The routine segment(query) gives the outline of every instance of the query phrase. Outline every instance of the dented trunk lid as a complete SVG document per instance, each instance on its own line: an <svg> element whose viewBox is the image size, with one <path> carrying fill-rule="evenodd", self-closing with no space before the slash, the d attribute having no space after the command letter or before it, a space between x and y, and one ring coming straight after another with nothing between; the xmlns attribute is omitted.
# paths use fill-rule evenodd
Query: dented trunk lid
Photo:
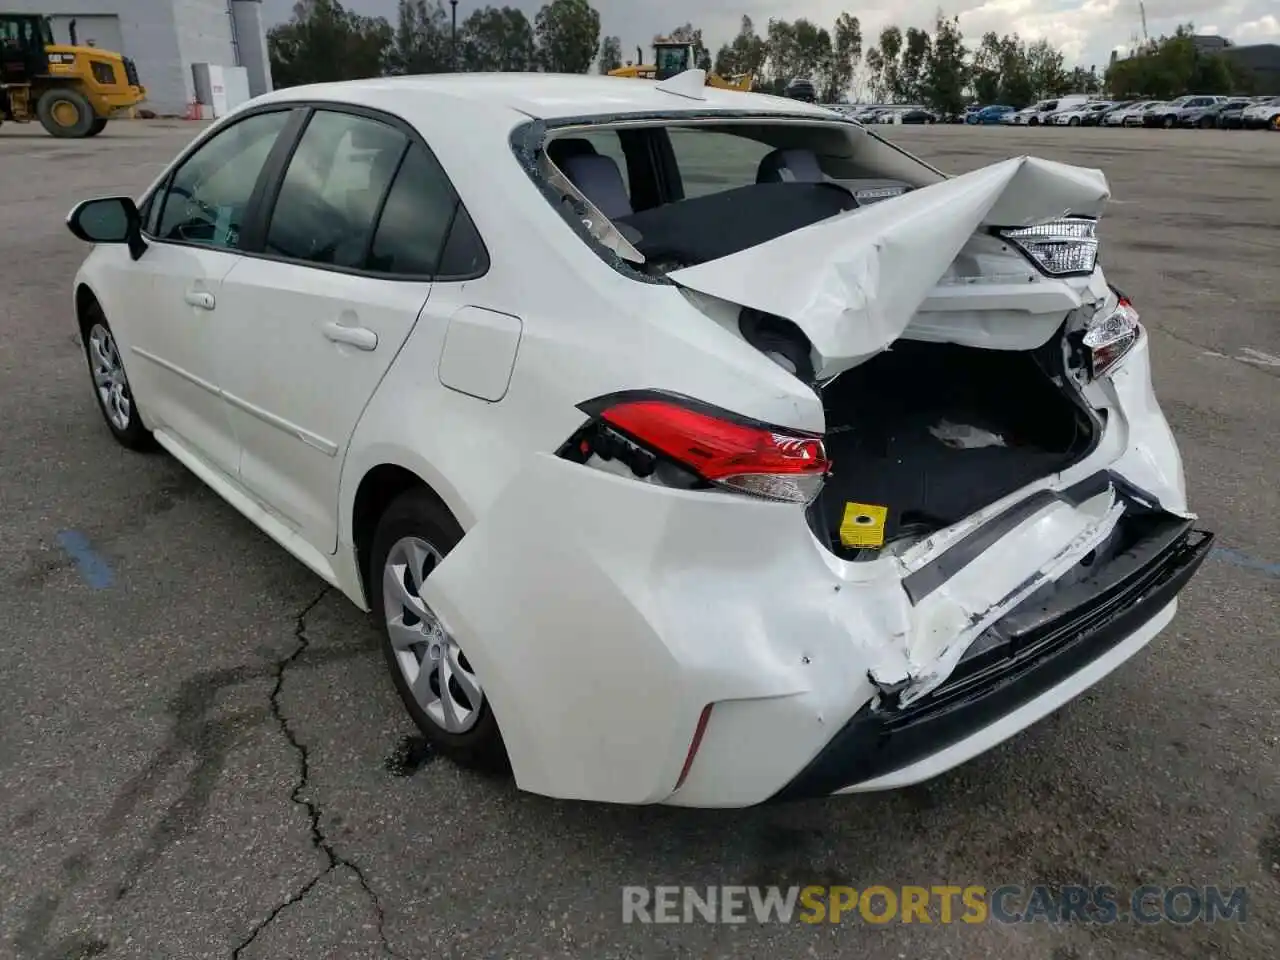
<svg viewBox="0 0 1280 960"><path fill-rule="evenodd" d="M1040 345L1088 295L1089 278L1074 283L1042 276L1025 260L1018 276L994 277L977 287L944 282L962 252L979 242L984 228L1028 226L1069 215L1099 217L1110 192L1102 171L1021 156L844 213L720 259L669 272L668 278L688 290L792 321L812 343L816 376L827 378L859 364L907 333L919 331L920 337L982 347L1029 348Z"/></svg>

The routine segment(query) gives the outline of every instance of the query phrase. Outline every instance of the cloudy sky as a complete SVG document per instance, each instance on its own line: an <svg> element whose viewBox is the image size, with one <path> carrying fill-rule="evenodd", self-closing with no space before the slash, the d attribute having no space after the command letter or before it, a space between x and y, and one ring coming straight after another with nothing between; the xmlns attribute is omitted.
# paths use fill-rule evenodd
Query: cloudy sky
<svg viewBox="0 0 1280 960"><path fill-rule="evenodd" d="M655 33L666 32L688 20L703 30L705 42L713 51L735 33L743 13L751 16L762 34L770 16L791 19L803 17L828 26L843 9L860 16L865 38L873 39L882 27L894 21L901 26L929 27L940 0L871 0L856 4L843 0L615 0L593 0L602 17L602 33L621 36L624 56L638 44L646 45ZM1002 33L1016 31L1029 40L1046 37L1063 49L1068 64L1106 66L1112 49L1126 47L1142 30L1137 0L957 0L952 4L940 3L945 13L959 15L963 31L971 42L990 29ZM1199 32L1220 34L1238 43L1280 41L1280 0L1146 0L1148 28L1153 36L1172 31L1179 22L1193 21ZM381 15L394 22L396 0L346 0L347 6L363 13ZM269 21L287 20L293 0L263 0ZM545 0L504 0L533 16ZM485 4L459 0L458 15L460 23L470 11Z"/></svg>

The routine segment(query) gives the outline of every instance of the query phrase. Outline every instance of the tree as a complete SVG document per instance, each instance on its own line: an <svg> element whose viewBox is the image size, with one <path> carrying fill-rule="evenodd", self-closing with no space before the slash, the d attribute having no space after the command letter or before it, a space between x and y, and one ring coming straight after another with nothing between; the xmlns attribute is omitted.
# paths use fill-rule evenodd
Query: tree
<svg viewBox="0 0 1280 960"><path fill-rule="evenodd" d="M860 22L858 18L847 13L841 13L835 22L833 34L833 46L828 76L829 87L823 97L829 102L837 102L847 97L857 68L862 58L862 35Z"/></svg>
<svg viewBox="0 0 1280 960"><path fill-rule="evenodd" d="M524 13L518 9L510 7L495 8L490 6L474 11L459 28L459 40L463 68L469 71L495 71L516 72L533 70L536 63L536 47L533 29Z"/></svg>
<svg viewBox="0 0 1280 960"><path fill-rule="evenodd" d="M970 68L970 81L975 98L982 104L986 105L998 103L1001 93L1001 63L1002 57L1001 38L992 30L983 35L980 45L974 53L972 64Z"/></svg>
<svg viewBox="0 0 1280 960"><path fill-rule="evenodd" d="M337 0L300 0L294 6L290 21L272 28L266 37L274 85L280 88L304 84L379 76L383 71L384 56L391 41L391 28L384 19L364 16L347 11Z"/></svg>
<svg viewBox="0 0 1280 960"><path fill-rule="evenodd" d="M901 86L899 57L902 51L903 36L901 30L896 26L889 26L882 30L879 40L879 53L881 61L881 80L886 96L896 99L900 97Z"/></svg>
<svg viewBox="0 0 1280 960"><path fill-rule="evenodd" d="M931 55L931 40L927 32L911 26L905 32L903 50L899 66L897 96L901 101L916 102L923 99L923 83L926 66Z"/></svg>
<svg viewBox="0 0 1280 960"><path fill-rule="evenodd" d="M1061 51L1052 46L1047 39L1039 39L1029 46L1026 51L1026 58L1032 86L1038 98L1051 98L1069 92L1070 77L1064 70L1064 58Z"/></svg>
<svg viewBox="0 0 1280 960"><path fill-rule="evenodd" d="M947 19L939 12L936 21L931 52L925 68L922 90L924 100L934 109L945 116L959 116L963 111L966 99L964 92L968 77L966 58L967 53L957 18Z"/></svg>
<svg viewBox="0 0 1280 960"><path fill-rule="evenodd" d="M409 75L452 71L460 66L454 62L450 20L443 8L441 0L399 0L397 22L387 59L387 72L398 75Z"/></svg>
<svg viewBox="0 0 1280 960"><path fill-rule="evenodd" d="M878 47L873 47L865 54L865 63L867 67L869 84L874 99L878 102L886 102L889 95L888 87L885 78L885 63L883 55Z"/></svg>
<svg viewBox="0 0 1280 960"><path fill-rule="evenodd" d="M619 68L623 65L620 38L616 36L606 36L601 42L598 63L598 70L601 75L606 74L615 69Z"/></svg>
<svg viewBox="0 0 1280 960"><path fill-rule="evenodd" d="M762 76L769 52L766 42L755 31L751 17L743 15L739 32L731 43L720 48L715 59L714 69L717 74L723 76L751 75L757 77Z"/></svg>
<svg viewBox="0 0 1280 960"><path fill-rule="evenodd" d="M535 18L535 29L538 41L540 63L548 72L574 73L586 73L596 57L600 34L600 16L587 0L553 0L540 9Z"/></svg>

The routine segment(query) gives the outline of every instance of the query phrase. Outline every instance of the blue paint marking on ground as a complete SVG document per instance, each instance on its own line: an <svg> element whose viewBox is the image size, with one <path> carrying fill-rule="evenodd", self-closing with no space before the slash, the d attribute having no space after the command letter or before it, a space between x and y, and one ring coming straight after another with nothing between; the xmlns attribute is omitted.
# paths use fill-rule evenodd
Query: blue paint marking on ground
<svg viewBox="0 0 1280 960"><path fill-rule="evenodd" d="M87 584L94 589L106 589L114 584L114 575L108 563L94 550L85 536L77 530L59 532L57 539L59 544L75 561L80 574Z"/></svg>
<svg viewBox="0 0 1280 960"><path fill-rule="evenodd" d="M1212 554L1216 558L1240 567L1258 571L1273 577L1280 577L1280 563L1271 563L1257 559L1232 548L1219 547L1213 549Z"/></svg>

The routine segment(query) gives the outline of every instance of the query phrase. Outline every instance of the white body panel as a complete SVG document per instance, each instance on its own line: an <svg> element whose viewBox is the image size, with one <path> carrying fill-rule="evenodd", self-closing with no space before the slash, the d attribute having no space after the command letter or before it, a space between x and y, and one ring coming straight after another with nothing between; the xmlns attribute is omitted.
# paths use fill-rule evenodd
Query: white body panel
<svg viewBox="0 0 1280 960"><path fill-rule="evenodd" d="M317 549L331 555L337 545L337 517L334 505L344 454L363 410L410 332L431 289L431 283L388 281L315 270L304 266L243 257L224 280L215 311L220 337L213 351L230 420L240 444L239 477L244 487L263 502L273 505L283 521Z"/></svg>
<svg viewBox="0 0 1280 960"><path fill-rule="evenodd" d="M741 338L733 304L753 305L792 319L810 335L826 374L848 369L903 336L1006 350L1042 345L1070 314L1110 296L1103 274L1050 281L982 230L1101 209L1108 191L1101 173L1022 157L910 192L724 258L672 273L672 282L640 282L600 258L538 191L507 141L531 116L546 119L682 110L833 119L819 106L702 87L699 101L635 80L534 76L378 80L281 91L255 102L338 101L390 112L423 133L463 200L489 252L490 269L476 280L426 283L388 280L154 242L136 262L119 246L96 247L75 280L98 297L118 336L137 400L161 443L256 524L359 605L368 605L356 558L355 505L361 482L378 467L399 466L437 493L466 533L422 590L482 679L520 787L550 796L732 807L766 800L796 775L884 683L904 683L908 702L941 684L982 626L1002 617L1034 582L1054 581L1116 525L1115 491L1034 511L1005 531L966 569L920 602L907 595L904 579L1036 490L1060 490L1109 468L1177 512L1186 510L1181 460L1152 391L1145 337L1112 373L1083 390L1108 423L1095 449L1071 468L1036 481L902 553L857 563L838 559L811 534L802 504L770 502L718 490L680 490L578 465L554 454L586 419L578 403L618 391L641 389L678 393L781 429L820 432L826 427L819 395ZM1062 704L1151 639L1173 613L1170 606L1099 661L945 751L857 789L913 782L963 761ZM702 710L715 704L687 780L676 790ZM217 309L190 306L186 293L211 294Z"/></svg>

